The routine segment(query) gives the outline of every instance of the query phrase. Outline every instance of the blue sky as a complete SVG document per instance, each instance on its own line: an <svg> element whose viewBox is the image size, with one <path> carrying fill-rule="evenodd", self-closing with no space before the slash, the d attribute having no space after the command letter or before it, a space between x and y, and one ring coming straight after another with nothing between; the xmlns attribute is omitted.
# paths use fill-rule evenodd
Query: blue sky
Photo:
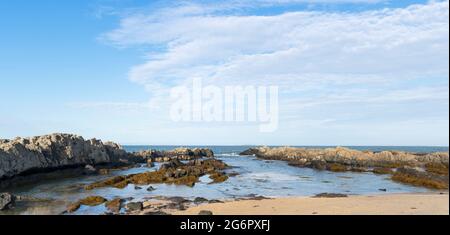
<svg viewBox="0 0 450 235"><path fill-rule="evenodd" d="M63 1L51 0L33 1L0 1L0 100L0 138L40 135L55 132L66 132L129 144L206 145L210 144L305 145L435 145L448 146L449 139L448 80L448 1L330 0L311 1L307 0L194 1L92 0ZM280 85L280 129L273 133L259 133L257 124L193 123L172 123L167 110L168 90L174 85L181 84L193 76L201 76L209 83L218 85L233 84Z"/></svg>

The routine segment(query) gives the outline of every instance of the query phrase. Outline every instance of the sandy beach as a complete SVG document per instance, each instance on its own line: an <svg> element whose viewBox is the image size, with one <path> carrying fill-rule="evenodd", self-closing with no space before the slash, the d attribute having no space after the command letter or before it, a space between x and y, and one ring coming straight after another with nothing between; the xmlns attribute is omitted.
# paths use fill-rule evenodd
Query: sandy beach
<svg viewBox="0 0 450 235"><path fill-rule="evenodd" d="M449 215L449 197L448 192L441 194L437 193L431 194L393 194L369 196L350 196L346 198L319 198L303 197L281 198L258 200L244 200L202 205L190 208L185 211L178 212L177 215L197 215L200 211L205 210L211 211L215 215L316 215Z"/></svg>

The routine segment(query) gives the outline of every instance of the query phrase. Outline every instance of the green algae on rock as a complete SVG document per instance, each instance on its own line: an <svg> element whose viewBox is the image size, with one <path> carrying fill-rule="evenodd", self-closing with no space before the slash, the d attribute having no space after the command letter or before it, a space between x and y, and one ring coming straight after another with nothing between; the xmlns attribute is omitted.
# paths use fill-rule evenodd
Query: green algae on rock
<svg viewBox="0 0 450 235"><path fill-rule="evenodd" d="M67 207L67 212L71 213L77 211L82 205L87 206L97 206L107 202L107 199L104 198L99 196L90 196L71 204Z"/></svg>
<svg viewBox="0 0 450 235"><path fill-rule="evenodd" d="M377 167L375 168L371 171L375 174L380 174L378 175L386 174L390 174L394 173L393 169L389 168L381 167Z"/></svg>
<svg viewBox="0 0 450 235"><path fill-rule="evenodd" d="M210 174L210 179L214 180L209 184L220 183L225 182L230 177L222 172L214 172Z"/></svg>
<svg viewBox="0 0 450 235"><path fill-rule="evenodd" d="M215 159L200 160L200 159L191 161L185 164L175 159L161 166L159 170L155 171L129 175L125 176L119 176L85 186L85 190L91 190L97 188L107 187L124 188L129 184L140 185L145 185L163 183L169 184L184 185L192 187L198 182L200 177L208 174L217 176L215 182L221 182L225 181L229 178L223 173L217 173L229 167L222 161Z"/></svg>
<svg viewBox="0 0 450 235"><path fill-rule="evenodd" d="M391 179L397 182L408 184L415 186L419 186L434 189L449 189L449 177L436 174L427 172L420 169L403 167L398 169L393 175Z"/></svg>
<svg viewBox="0 0 450 235"><path fill-rule="evenodd" d="M359 172L372 172L375 174L393 174L392 180L417 186L438 189L448 189L449 182L448 178L449 160L448 152L440 152L425 154L412 153L399 151L384 151L380 152L360 151L342 147L321 149L317 149L284 147L272 148L268 147L250 148L239 155L252 155L265 160L276 160L287 161L289 165L299 167L307 167L319 170L326 170L336 172L344 172L348 171ZM412 172L413 167L414 168L420 169Z"/></svg>
<svg viewBox="0 0 450 235"><path fill-rule="evenodd" d="M425 165L425 170L428 172L440 175L449 175L449 165L442 164L436 163L428 163L426 164Z"/></svg>

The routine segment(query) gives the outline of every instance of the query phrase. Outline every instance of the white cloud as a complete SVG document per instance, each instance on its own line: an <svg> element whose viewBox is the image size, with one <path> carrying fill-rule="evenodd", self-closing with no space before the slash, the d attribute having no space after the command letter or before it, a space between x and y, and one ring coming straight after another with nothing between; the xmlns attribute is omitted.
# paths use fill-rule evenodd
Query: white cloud
<svg viewBox="0 0 450 235"><path fill-rule="evenodd" d="M301 81L303 76L314 74L319 83L321 75L333 74L344 82L352 78L363 79L368 77L389 78L403 77L420 78L429 74L444 76L448 73L448 1L443 2L432 2L426 5L414 5L404 9L388 9L358 13L293 12L272 16L225 16L203 15L201 8L189 9L162 10L160 14L145 15L141 14L129 16L123 19L119 28L103 36L112 43L123 46L148 44L163 46L167 50L156 50L149 53L149 61L131 68L130 77L132 81L151 87L164 88L167 84L172 85L191 77L201 76L215 82L224 81L246 81L255 83L266 78L274 82L282 82L284 77L296 77ZM193 16L185 12L196 12ZM356 73L360 78L355 78Z"/></svg>
<svg viewBox="0 0 450 235"><path fill-rule="evenodd" d="M120 47L144 46L149 49L144 62L130 69L129 80L144 86L153 96L152 102L165 107L169 96L167 89L179 84L186 83L193 77L202 77L204 82L219 85L232 84L249 85L279 85L282 95L280 102L283 118L289 121L280 123L286 131L285 135L301 139L306 137L289 132L299 125L305 128L305 123L317 123L306 129L313 131L325 124L329 127L349 126L344 123L352 117L364 120L353 129L364 127L376 134L382 124L372 125L371 120L374 115L385 121L387 127L396 123L415 123L421 120L448 120L449 1L431 1L427 3L401 8L353 12L297 11L265 16L247 15L240 12L233 14L233 7L239 8L239 4L229 4L227 8L210 4L182 4L176 7L127 15L122 19L118 28L101 36L103 40ZM448 132L439 130L431 121L427 133L429 140L437 140L428 134L436 131L448 139ZM280 0L275 2L292 3L296 0ZM378 1L349 1L340 2L359 2L374 3ZM402 128L408 129L406 124L398 128L399 134ZM224 13L217 9L226 9L232 11ZM427 123L421 123L422 128L427 128ZM254 0L262 3L270 1ZM390 140L395 141L396 134Z"/></svg>

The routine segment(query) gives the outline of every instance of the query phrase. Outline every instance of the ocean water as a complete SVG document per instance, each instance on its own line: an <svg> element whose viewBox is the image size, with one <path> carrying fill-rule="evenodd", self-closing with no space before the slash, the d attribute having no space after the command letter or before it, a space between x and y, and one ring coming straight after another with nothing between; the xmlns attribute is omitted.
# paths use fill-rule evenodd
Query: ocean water
<svg viewBox="0 0 450 235"><path fill-rule="evenodd" d="M159 150L171 150L178 147L199 148L208 148L213 150L217 154L238 154L243 151L256 146L247 145L243 146L169 146L133 145L124 145L124 149L130 152L152 149ZM367 150L368 151L380 152L381 151L402 151L418 153L444 152L449 152L449 147L433 146L341 146L357 150L363 151ZM333 148L338 146L292 146L290 147L312 148L316 148L320 149L327 148ZM268 146L271 147L281 147L279 146Z"/></svg>
<svg viewBox="0 0 450 235"><path fill-rule="evenodd" d="M261 160L251 156L239 156L239 152L249 148L251 146L196 146L211 148L215 153L216 158L222 160L232 167L228 172L238 173L238 175L230 178L225 182L218 184L209 184L210 180L207 176L201 178L199 183L192 187L161 184L152 184L156 191L148 192L144 186L142 190L136 190L133 184L124 189L103 188L85 192L82 185L91 183L117 175L132 174L156 170L161 166L157 164L152 168L148 168L144 165L127 170L113 171L109 176L83 176L74 178L56 179L13 189L9 191L18 195L52 199L45 203L35 203L24 205L18 205L14 210L7 213L22 214L58 214L65 210L67 205L84 197L95 195L103 196L108 199L133 197L133 201L140 201L157 196L179 196L191 199L199 197L222 200L257 196L276 197L301 196L310 196L321 193L341 193L353 195L370 195L388 193L428 192L430 190L392 182L386 175L377 175L370 173L356 173L352 172L338 173L289 166L286 162ZM358 147L358 149L365 150L369 149L374 151L391 150L402 150L416 152L448 151L448 148L430 147ZM178 146L125 146L126 151L134 151L150 149L167 150L172 149ZM95 207L82 207L76 214L103 214L106 208L102 205ZM379 191L386 188L386 192Z"/></svg>

